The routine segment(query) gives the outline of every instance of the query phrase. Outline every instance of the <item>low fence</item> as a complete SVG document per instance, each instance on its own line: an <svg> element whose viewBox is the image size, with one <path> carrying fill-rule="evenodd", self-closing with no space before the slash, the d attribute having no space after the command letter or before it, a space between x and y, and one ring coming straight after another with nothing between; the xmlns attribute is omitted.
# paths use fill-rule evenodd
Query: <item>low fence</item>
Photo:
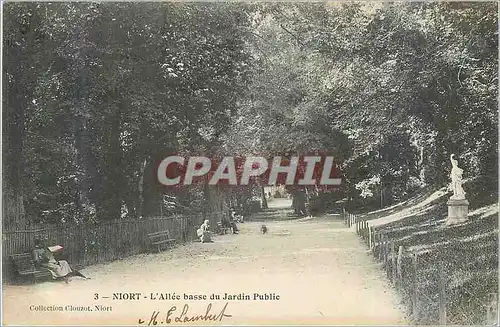
<svg viewBox="0 0 500 327"><path fill-rule="evenodd" d="M354 227L356 232L367 245L376 259L382 264L388 278L401 296L402 300L406 303L415 323L448 325L446 324L461 325L491 325L498 324L498 293L479 291L472 285L466 286L452 279L455 267L448 265L443 261L436 260L430 253L417 253L408 251L402 246L396 247L394 241L390 240L386 232L377 230L366 221L360 219L354 214L344 213L344 222L349 228Z"/></svg>
<svg viewBox="0 0 500 327"><path fill-rule="evenodd" d="M33 226L21 230L3 229L2 249L3 271L4 281L10 280L13 272L9 256L13 254L30 252L34 248L33 239L38 238L46 239L48 245L63 244L64 252L70 264L76 264L85 266L95 264L108 262L136 254L144 253L149 251L149 247L146 234L169 229L171 237L176 239L177 243L190 242L196 237L196 229L204 219L209 219L212 226L216 226L216 222L221 218L215 213L209 215L205 215L158 217L134 220L128 220L106 221L97 223L67 224L49 224L41 226Z"/></svg>

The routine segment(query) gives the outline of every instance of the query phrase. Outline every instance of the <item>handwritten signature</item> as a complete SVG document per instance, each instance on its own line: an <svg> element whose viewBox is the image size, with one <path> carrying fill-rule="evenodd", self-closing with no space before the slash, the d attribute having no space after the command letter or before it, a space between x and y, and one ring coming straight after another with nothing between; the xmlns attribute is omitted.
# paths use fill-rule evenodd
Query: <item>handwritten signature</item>
<svg viewBox="0 0 500 327"><path fill-rule="evenodd" d="M183 323L201 321L222 321L226 317L232 317L232 315L226 313L228 302L226 303L220 312L216 314L211 312L212 308L212 303L209 303L204 314L200 314L189 316L189 307L188 303L183 306L182 310L178 316L176 316L177 307L173 306L167 311L164 317L160 315L160 311L155 311L154 310L147 323L147 326L156 325L164 323L169 324L173 322L176 323ZM138 321L139 324L146 324L146 320L140 319Z"/></svg>

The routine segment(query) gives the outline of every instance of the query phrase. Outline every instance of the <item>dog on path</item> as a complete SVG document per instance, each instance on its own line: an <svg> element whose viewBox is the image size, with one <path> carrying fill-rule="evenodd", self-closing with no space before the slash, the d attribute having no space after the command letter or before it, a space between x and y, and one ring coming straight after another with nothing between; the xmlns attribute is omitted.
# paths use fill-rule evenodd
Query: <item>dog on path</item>
<svg viewBox="0 0 500 327"><path fill-rule="evenodd" d="M263 233L261 234L266 234L268 230L266 226L267 225L262 225L260 231Z"/></svg>

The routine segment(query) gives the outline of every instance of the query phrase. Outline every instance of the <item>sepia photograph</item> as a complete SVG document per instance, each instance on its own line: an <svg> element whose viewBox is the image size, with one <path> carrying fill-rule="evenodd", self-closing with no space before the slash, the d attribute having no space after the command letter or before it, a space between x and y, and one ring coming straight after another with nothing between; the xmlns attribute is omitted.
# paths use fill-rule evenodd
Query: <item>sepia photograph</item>
<svg viewBox="0 0 500 327"><path fill-rule="evenodd" d="M468 325L499 326L498 63L498 2L390 1L254 2L250 1L190 2L61 2L2 1L2 21L2 280L1 321L4 326L303 325Z"/></svg>

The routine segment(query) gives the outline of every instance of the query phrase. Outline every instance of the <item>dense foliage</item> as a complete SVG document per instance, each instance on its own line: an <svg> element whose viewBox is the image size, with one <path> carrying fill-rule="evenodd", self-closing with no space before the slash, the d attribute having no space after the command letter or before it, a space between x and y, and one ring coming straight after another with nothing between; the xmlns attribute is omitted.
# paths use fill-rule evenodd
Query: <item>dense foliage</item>
<svg viewBox="0 0 500 327"><path fill-rule="evenodd" d="M208 4L184 5L179 4L85 3L10 3L5 6L4 54L5 58L4 147L6 170L5 188L11 191L12 202L22 195L26 216L51 219L86 218L113 219L123 214L137 217L158 211L162 198L154 177L155 164L168 153L194 150L209 151L226 125L247 78L249 55L244 48L244 35L240 28L245 25L248 14L243 7Z"/></svg>
<svg viewBox="0 0 500 327"><path fill-rule="evenodd" d="M255 25L258 36L252 45L260 64L260 71L253 79L249 89L249 101L234 121L234 132L230 144L238 144L240 148L279 153L324 150L334 154L345 171L347 194L352 208L370 208L382 206L402 200L425 185L445 185L449 182L450 154L455 152L468 179L486 176L491 180L497 181L498 154L497 101L498 84L497 73L497 5L493 3L465 3L331 4L298 4L268 4L260 9L260 21ZM496 183L490 183L484 194L498 193Z"/></svg>

